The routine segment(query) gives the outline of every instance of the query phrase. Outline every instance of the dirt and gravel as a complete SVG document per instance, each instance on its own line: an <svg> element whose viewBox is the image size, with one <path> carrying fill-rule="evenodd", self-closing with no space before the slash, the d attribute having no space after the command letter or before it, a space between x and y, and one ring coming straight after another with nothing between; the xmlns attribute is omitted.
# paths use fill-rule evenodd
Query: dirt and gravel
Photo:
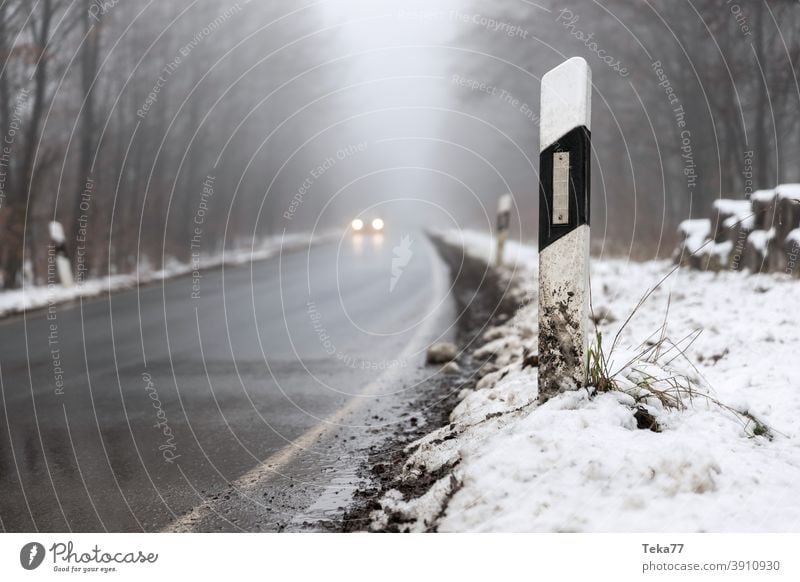
<svg viewBox="0 0 800 582"><path fill-rule="evenodd" d="M462 390L473 389L487 369L480 370L485 363L474 358L471 354L480 343L479 339L487 328L508 319L518 306L509 290L513 285L500 277L482 261L467 256L461 248L450 245L435 236L429 236L449 268L452 279L452 290L458 314L455 340L460 352L455 360L461 371L456 374L444 370L422 386L417 397L404 404L407 409L399 414L409 416L409 424L402 433L398 432L378 444L369 447L367 459L359 471L367 484L354 494L354 503L346 512L340 525L328 524L324 528L347 532L362 531L370 528L370 514L379 507L378 500L389 489L399 490L405 498L419 497L450 468L442 468L442 475L433 472L411 482L404 481L399 478L403 465L409 456L408 445L432 431L449 423L449 415L459 400L458 395ZM398 531L400 524L391 521L379 531Z"/></svg>

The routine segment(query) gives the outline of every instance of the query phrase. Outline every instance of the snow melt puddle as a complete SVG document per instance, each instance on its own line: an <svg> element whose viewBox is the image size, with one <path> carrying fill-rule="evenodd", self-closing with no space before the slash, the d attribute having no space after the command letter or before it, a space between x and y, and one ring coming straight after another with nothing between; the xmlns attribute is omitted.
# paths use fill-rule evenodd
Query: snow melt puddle
<svg viewBox="0 0 800 582"><path fill-rule="evenodd" d="M350 458L345 462L325 467L323 471L327 478L326 483L313 491L316 496L314 503L293 518L288 527L292 529L302 529L323 522L337 522L352 502L356 492L368 484L368 479L359 475L359 467L368 460L366 456Z"/></svg>

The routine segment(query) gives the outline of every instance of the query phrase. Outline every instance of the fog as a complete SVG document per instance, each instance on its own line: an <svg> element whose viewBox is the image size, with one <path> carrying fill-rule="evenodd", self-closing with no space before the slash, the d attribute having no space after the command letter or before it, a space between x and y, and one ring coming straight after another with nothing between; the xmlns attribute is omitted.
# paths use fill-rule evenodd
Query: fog
<svg viewBox="0 0 800 582"><path fill-rule="evenodd" d="M91 275L127 271L144 262L157 266L172 259L185 260L200 217L203 253L251 245L269 235L344 228L354 216L384 216L389 226L491 229L498 195L514 193L513 237L530 240L536 237L539 80L548 69L570 56L583 56L593 70L593 252L643 257L667 254L675 242L674 227L683 218L706 214L715 197L745 197L752 189L800 179L797 60L800 48L800 10L796 2L747 3L586 1L567 9L553 2L449 0L437 3L333 0L323 2L183 0L169 2L18 0L0 6L2 128L7 141L0 206L3 284L14 288L25 276L41 281L49 220L61 220L74 247L82 237Z"/></svg>

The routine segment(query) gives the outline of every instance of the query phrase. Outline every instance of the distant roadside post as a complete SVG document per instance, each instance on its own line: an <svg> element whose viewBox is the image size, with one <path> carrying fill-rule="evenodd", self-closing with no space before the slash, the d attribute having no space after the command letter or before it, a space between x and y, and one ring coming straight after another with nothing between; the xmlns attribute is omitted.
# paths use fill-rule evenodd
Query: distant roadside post
<svg viewBox="0 0 800 582"><path fill-rule="evenodd" d="M539 398L542 403L560 392L585 387L587 375L587 361L589 294L588 284L589 258L591 73L584 59L577 57L568 60L545 74L541 82L539 236Z"/></svg>
<svg viewBox="0 0 800 582"><path fill-rule="evenodd" d="M496 254L496 266L502 266L504 263L504 247L509 235L510 217L512 202L511 195L507 193L500 196L498 200L497 221L497 230L496 239L497 243Z"/></svg>
<svg viewBox="0 0 800 582"><path fill-rule="evenodd" d="M53 221L49 223L49 232L52 243L52 258L48 258L54 262L59 281L64 287L71 287L74 283L72 275L72 267L66 247L66 240L63 227L59 222Z"/></svg>

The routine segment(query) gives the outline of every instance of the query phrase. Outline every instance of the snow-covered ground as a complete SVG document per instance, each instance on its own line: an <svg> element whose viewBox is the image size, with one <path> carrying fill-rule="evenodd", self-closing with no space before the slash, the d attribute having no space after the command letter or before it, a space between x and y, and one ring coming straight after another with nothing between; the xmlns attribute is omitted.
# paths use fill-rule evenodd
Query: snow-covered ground
<svg viewBox="0 0 800 582"><path fill-rule="evenodd" d="M451 415L451 424L426 436L408 448L412 454L403 469L403 478L413 480L427 472L441 476L424 496L405 500L396 489L387 493L373 516L375 529L386 524L388 514L405 521L408 530L469 531L647 531L800 532L800 350L800 282L782 276L724 272L716 274L679 269L651 294L627 325L622 326L637 304L674 267L668 262L633 263L620 260L594 260L591 276L592 301L615 390L566 392L542 405L537 404L537 367L523 367L523 356L537 353L536 297L537 253L533 247L511 244L508 249L520 301L531 298L506 325L487 330L475 357L493 354L496 371L483 376L475 390L466 391ZM448 233L449 242L464 245L471 254L490 261L495 243L487 236L474 233ZM652 394L676 384L696 392L692 399L681 389L684 409L663 406ZM660 432L638 428L634 413L640 406L656 419ZM623 326L618 343L611 352L616 332Z"/></svg>
<svg viewBox="0 0 800 582"><path fill-rule="evenodd" d="M67 287L58 284L35 286L26 285L19 289L0 291L0 317L44 307L53 304L74 300L81 297L89 297L188 274L196 270L205 270L217 268L223 265L236 265L269 258L276 255L281 251L294 250L329 239L338 233L326 233L311 237L307 234L289 234L282 237L267 238L251 248L244 248L208 256L202 256L197 260L187 263L168 258L163 269L155 270L142 263L135 273L115 275L88 279Z"/></svg>

